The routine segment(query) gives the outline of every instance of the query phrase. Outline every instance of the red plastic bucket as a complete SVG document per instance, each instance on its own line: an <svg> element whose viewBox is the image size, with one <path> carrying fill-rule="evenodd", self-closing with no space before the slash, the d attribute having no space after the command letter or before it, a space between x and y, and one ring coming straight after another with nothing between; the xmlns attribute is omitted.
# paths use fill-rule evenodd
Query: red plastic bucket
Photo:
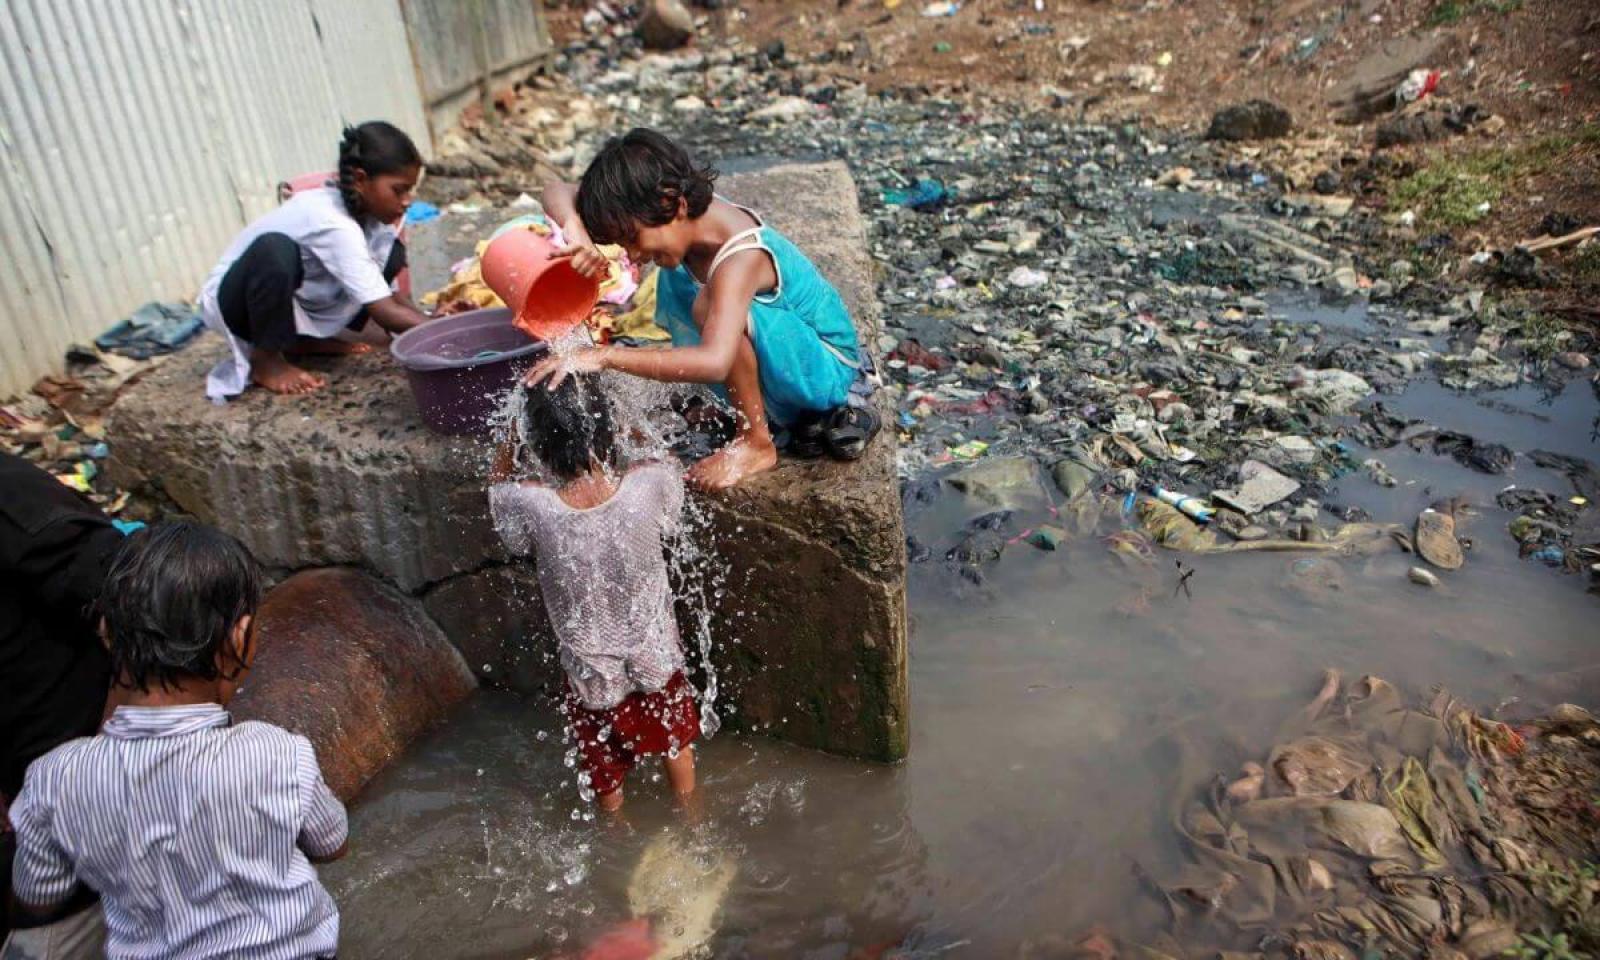
<svg viewBox="0 0 1600 960"><path fill-rule="evenodd" d="M595 307L599 297L599 281L579 274L568 259L550 259L556 248L549 237L523 226L506 230L491 240L479 260L484 282L515 312L515 324L537 338L556 340L583 322Z"/></svg>
<svg viewBox="0 0 1600 960"><path fill-rule="evenodd" d="M431 430L450 435L486 435L489 431L489 420L519 376L548 351L548 345L527 335L512 324L512 310L492 307L436 319L397 336L390 347L395 359L405 370L422 419Z"/></svg>

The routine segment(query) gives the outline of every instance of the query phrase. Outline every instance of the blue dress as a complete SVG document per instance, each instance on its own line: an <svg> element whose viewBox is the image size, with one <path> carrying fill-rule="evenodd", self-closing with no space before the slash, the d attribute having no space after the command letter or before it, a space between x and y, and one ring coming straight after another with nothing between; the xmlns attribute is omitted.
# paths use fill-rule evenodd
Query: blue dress
<svg viewBox="0 0 1600 960"><path fill-rule="evenodd" d="M790 427L806 415L823 414L845 404L860 372L860 348L856 328L838 292L817 270L814 264L786 237L762 223L758 215L742 207L759 225L736 235L721 247L708 272L708 282L728 256L757 248L771 256L778 276L778 288L753 300L747 330L755 351L767 419L780 427ZM656 323L670 333L674 347L699 345L702 337L693 320L693 305L704 286L682 265L662 271L658 281Z"/></svg>

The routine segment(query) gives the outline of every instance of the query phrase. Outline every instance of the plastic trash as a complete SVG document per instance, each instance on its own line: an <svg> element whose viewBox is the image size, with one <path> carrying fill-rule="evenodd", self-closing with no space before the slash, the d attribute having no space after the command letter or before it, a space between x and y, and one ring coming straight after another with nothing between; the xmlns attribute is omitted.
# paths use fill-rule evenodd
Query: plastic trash
<svg viewBox="0 0 1600 960"><path fill-rule="evenodd" d="M922 16L932 18L947 17L955 15L961 8L960 3L953 0L942 0L942 2L929 3L922 9Z"/></svg>
<svg viewBox="0 0 1600 960"><path fill-rule="evenodd" d="M1043 272L1024 266L1018 266L1007 276L1007 282L1010 286L1018 288L1030 288L1040 286L1049 281L1049 276Z"/></svg>
<svg viewBox="0 0 1600 960"><path fill-rule="evenodd" d="M948 200L952 193L940 182L932 179L920 178L911 186L901 189L892 189L884 192L883 200L891 205L907 207L919 211L935 207Z"/></svg>
<svg viewBox="0 0 1600 960"><path fill-rule="evenodd" d="M408 206L404 218L406 224L417 224L429 222L441 216L441 210L433 204L423 201L415 201Z"/></svg>
<svg viewBox="0 0 1600 960"><path fill-rule="evenodd" d="M1162 501L1180 510L1183 514L1200 523L1208 523L1215 516L1215 510L1204 502L1185 494L1159 487L1153 489L1153 494Z"/></svg>
<svg viewBox="0 0 1600 960"><path fill-rule="evenodd" d="M1411 71L1396 91L1396 99L1401 103L1412 103L1436 91L1441 75L1437 70L1418 69Z"/></svg>

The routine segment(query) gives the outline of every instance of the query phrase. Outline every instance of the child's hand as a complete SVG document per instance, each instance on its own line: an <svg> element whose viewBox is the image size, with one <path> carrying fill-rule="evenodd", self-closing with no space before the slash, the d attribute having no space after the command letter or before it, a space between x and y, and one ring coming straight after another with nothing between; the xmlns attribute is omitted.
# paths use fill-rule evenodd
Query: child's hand
<svg viewBox="0 0 1600 960"><path fill-rule="evenodd" d="M585 277L596 279L604 277L609 270L609 261L598 249L580 223L572 222L564 226L562 232L567 242L566 246L549 254L551 259L570 259L575 270Z"/></svg>
<svg viewBox="0 0 1600 960"><path fill-rule="evenodd" d="M545 381L548 390L555 390L563 380L572 375L597 372L604 369L606 352L605 348L583 348L563 354L552 355L534 366L523 378L523 383L531 388Z"/></svg>

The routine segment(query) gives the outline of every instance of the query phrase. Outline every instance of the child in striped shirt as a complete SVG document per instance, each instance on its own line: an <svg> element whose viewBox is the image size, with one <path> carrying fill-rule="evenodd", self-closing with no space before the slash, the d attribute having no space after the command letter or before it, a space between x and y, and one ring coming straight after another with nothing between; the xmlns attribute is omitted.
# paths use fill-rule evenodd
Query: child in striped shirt
<svg viewBox="0 0 1600 960"><path fill-rule="evenodd" d="M17 838L13 891L24 908L41 912L70 898L80 882L98 892L103 903L107 957L313 959L335 955L340 915L312 865L344 854L348 828L344 808L325 784L309 740L259 721L234 724L225 707L249 670L255 653L254 616L263 593L261 569L241 543L218 530L177 521L131 536L117 555L102 593L101 611L114 674L127 696L96 736L69 741L32 763L10 812Z"/></svg>

